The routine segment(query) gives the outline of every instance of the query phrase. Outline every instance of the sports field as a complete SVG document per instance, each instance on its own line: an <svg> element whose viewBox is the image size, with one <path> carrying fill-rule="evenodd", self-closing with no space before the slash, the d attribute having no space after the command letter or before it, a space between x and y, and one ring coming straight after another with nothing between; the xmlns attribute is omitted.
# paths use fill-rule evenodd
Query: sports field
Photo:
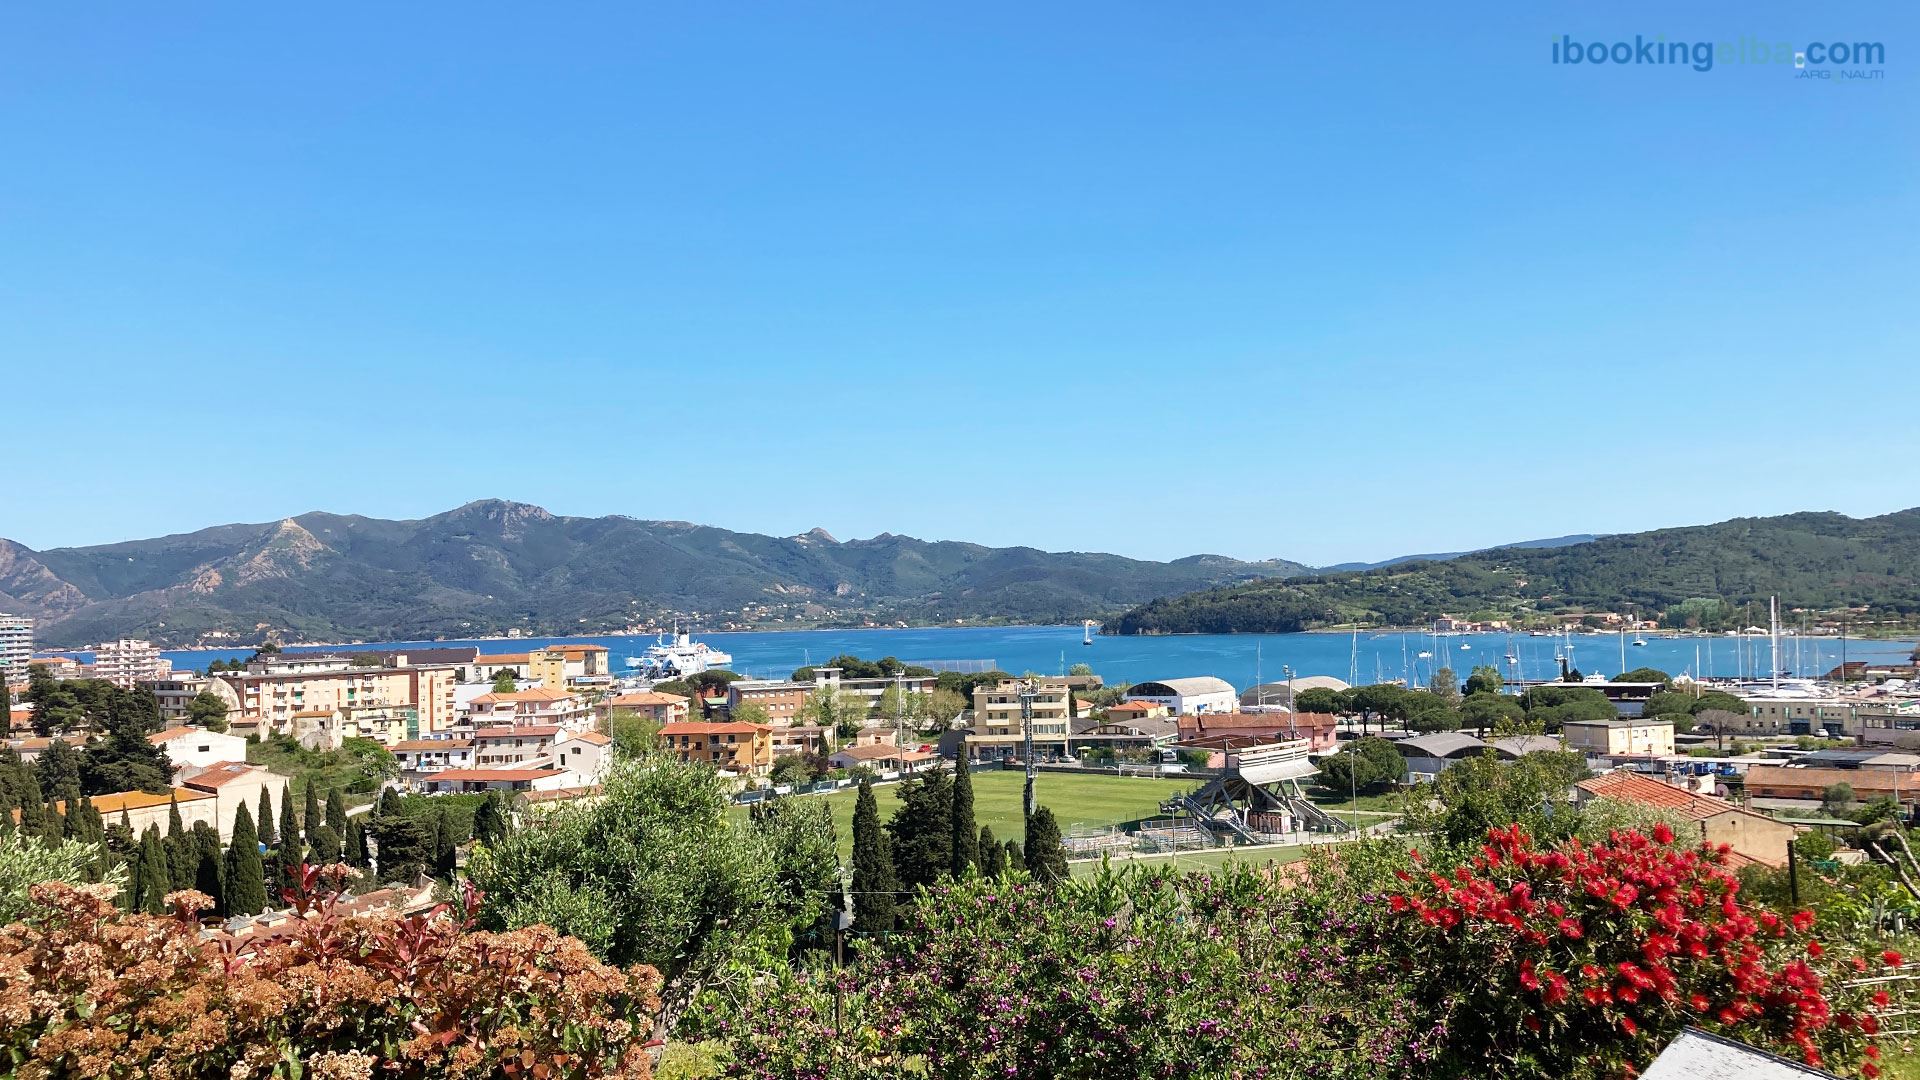
<svg viewBox="0 0 1920 1080"><path fill-rule="evenodd" d="M1307 848L1303 846L1275 846L1269 847L1201 850L1137 856L1125 859L1116 856L1112 863L1117 867L1131 865L1170 867L1181 872L1216 870L1229 864L1259 866L1296 862L1306 857ZM1076 877L1089 875L1097 871L1102 863L1096 859L1074 861L1070 865L1070 873Z"/></svg>
<svg viewBox="0 0 1920 1080"><path fill-rule="evenodd" d="M1169 780L1070 773L1042 773L1037 780L1038 803L1051 809L1065 834L1077 825L1108 825L1157 816L1160 803L1166 798L1196 788L1196 779ZM1024 839L1022 807L1023 772L975 770L970 774L975 798L975 817L978 824L991 827L997 839ZM848 788L825 795L803 796L827 800L832 810L842 854L851 852L852 820L858 789ZM880 819L884 824L898 806L898 783L875 786Z"/></svg>

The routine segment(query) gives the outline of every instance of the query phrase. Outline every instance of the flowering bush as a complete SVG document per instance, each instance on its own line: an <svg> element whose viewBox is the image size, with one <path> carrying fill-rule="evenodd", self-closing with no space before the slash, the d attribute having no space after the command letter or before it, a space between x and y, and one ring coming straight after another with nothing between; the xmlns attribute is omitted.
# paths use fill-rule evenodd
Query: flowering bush
<svg viewBox="0 0 1920 1080"><path fill-rule="evenodd" d="M1843 986L1845 976L1900 961L1898 955L1842 958L1809 935L1815 919L1805 911L1785 917L1741 904L1738 879L1723 866L1723 849L1676 850L1664 824L1650 838L1629 830L1594 844L1577 840L1543 851L1517 825L1493 830L1479 854L1450 872L1400 873L1409 888L1390 897L1406 947L1408 975L1438 1007L1450 1034L1443 1072L1564 1077L1632 1075L1688 1024L1803 1059L1811 1065L1877 1076L1879 1051L1872 1041L1888 996Z"/></svg>
<svg viewBox="0 0 1920 1080"><path fill-rule="evenodd" d="M596 962L580 943L540 926L503 934L471 930L478 897L469 889L458 907L405 918L340 916L335 906L348 869L303 867L300 888L288 892L300 915L287 933L253 942L204 941L195 916L210 899L192 890L169 894L174 916L123 915L100 886L39 885L34 890L37 912L0 930L0 1054L26 1080L57 1077L392 1077L647 1077L651 1071L644 1042L657 979L650 968L622 971Z"/></svg>

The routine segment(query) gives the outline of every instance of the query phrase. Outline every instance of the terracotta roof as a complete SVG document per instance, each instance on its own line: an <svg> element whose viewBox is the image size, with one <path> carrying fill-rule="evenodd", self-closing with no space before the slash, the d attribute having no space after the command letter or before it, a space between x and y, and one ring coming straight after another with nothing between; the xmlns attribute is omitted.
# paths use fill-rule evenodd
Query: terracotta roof
<svg viewBox="0 0 1920 1080"><path fill-rule="evenodd" d="M1666 809L1676 810L1696 820L1714 816L1729 810L1741 810L1735 804L1712 796L1687 791L1632 772L1615 771L1578 782L1576 787L1592 795Z"/></svg>
<svg viewBox="0 0 1920 1080"><path fill-rule="evenodd" d="M553 769L476 769L445 769L426 778L427 782L453 781L462 782L505 781L529 781L563 774L563 770Z"/></svg>
<svg viewBox="0 0 1920 1080"><path fill-rule="evenodd" d="M1870 792L1891 794L1898 788L1904 801L1910 801L1920 784L1920 776L1889 769L1853 769L1756 765L1749 768L1744 779L1748 790L1769 786L1789 786L1822 790L1835 784L1846 783L1858 793Z"/></svg>
<svg viewBox="0 0 1920 1080"><path fill-rule="evenodd" d="M612 739L608 736L596 731L575 734L565 741L580 741L599 746L611 745Z"/></svg>
<svg viewBox="0 0 1920 1080"><path fill-rule="evenodd" d="M303 710L295 711L292 715L296 717L314 718L315 717L328 717L334 715L335 710L327 709L315 709L313 710Z"/></svg>
<svg viewBox="0 0 1920 1080"><path fill-rule="evenodd" d="M473 664L481 666L490 664L498 666L511 666L529 663L530 654L526 653L516 654L479 654L474 657Z"/></svg>
<svg viewBox="0 0 1920 1080"><path fill-rule="evenodd" d="M534 803L552 801L560 801L601 794L602 788L599 784L585 787L571 787L527 792L523 797L526 801Z"/></svg>
<svg viewBox="0 0 1920 1080"><path fill-rule="evenodd" d="M233 781L249 776L269 772L263 767L241 762L220 762L208 766L198 773L182 782L186 787L202 791L211 791Z"/></svg>
<svg viewBox="0 0 1920 1080"><path fill-rule="evenodd" d="M103 816L127 810L140 809L156 806L164 806L176 798L181 803L214 798L211 793L175 788L168 793L158 794L140 791L115 793L92 796L90 801Z"/></svg>
<svg viewBox="0 0 1920 1080"><path fill-rule="evenodd" d="M904 761L919 760L932 757L931 753L896 746L886 743L876 743L839 750L832 757L844 756L855 760L868 761L898 758Z"/></svg>
<svg viewBox="0 0 1920 1080"><path fill-rule="evenodd" d="M198 733L201 729L186 727L174 727L150 734L146 738L150 744L159 745L179 737Z"/></svg>
<svg viewBox="0 0 1920 1080"><path fill-rule="evenodd" d="M17 751L44 751L55 741L52 737L35 737L0 740L0 744ZM78 745L74 740L63 740L62 742Z"/></svg>
<svg viewBox="0 0 1920 1080"><path fill-rule="evenodd" d="M751 724L743 722L674 722L663 725L658 733L663 736L678 735L737 734L769 732L773 730L771 726Z"/></svg>
<svg viewBox="0 0 1920 1080"><path fill-rule="evenodd" d="M483 728L476 729L473 736L475 740L485 739L542 737L556 735L563 729L553 725L524 725L509 727Z"/></svg>
<svg viewBox="0 0 1920 1080"><path fill-rule="evenodd" d="M541 651L569 653L590 652L609 652L608 647L592 644L569 644L565 645L548 645Z"/></svg>
<svg viewBox="0 0 1920 1080"><path fill-rule="evenodd" d="M465 749L472 747L472 741L465 739L419 739L415 740L402 740L389 748L393 752Z"/></svg>
<svg viewBox="0 0 1920 1080"><path fill-rule="evenodd" d="M1127 713L1136 712L1145 713L1157 710L1164 710L1168 707L1158 702L1134 701L1124 701L1111 707L1106 711L1110 713Z"/></svg>
<svg viewBox="0 0 1920 1080"><path fill-rule="evenodd" d="M515 702L553 702L574 698L573 694L564 691L541 688L518 690L508 693L488 693L473 699L472 704L476 705Z"/></svg>
<svg viewBox="0 0 1920 1080"><path fill-rule="evenodd" d="M675 695L652 691L643 691L614 696L608 702L612 707L661 705L686 705L689 699Z"/></svg>

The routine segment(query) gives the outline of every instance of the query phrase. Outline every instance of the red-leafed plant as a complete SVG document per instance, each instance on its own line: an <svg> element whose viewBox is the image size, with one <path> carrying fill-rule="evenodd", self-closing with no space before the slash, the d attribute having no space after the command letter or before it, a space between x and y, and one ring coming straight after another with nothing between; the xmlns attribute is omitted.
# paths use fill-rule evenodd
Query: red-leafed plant
<svg viewBox="0 0 1920 1080"><path fill-rule="evenodd" d="M35 886L36 913L0 930L0 1054L22 1078L86 1077L492 1077L565 1078L650 1076L645 1038L658 979L650 968L616 969L597 962L580 943L541 926L500 934L472 930L478 895L469 889L459 904L412 916L348 916L340 910L340 888L351 870L308 866L287 896L298 912L287 933L251 941L205 940L195 916L210 900L192 891L169 894L174 916L124 915L98 887Z"/></svg>
<svg viewBox="0 0 1920 1080"><path fill-rule="evenodd" d="M1815 920L1805 911L1785 918L1741 904L1737 878L1724 867L1724 849L1676 849L1664 824L1650 838L1629 830L1594 845L1573 841L1543 850L1517 825L1491 831L1479 855L1450 873L1399 874L1408 888L1387 898L1406 938L1408 973L1445 1012L1453 1071L1569 1077L1632 1075L1688 1024L1835 1070L1877 1077L1879 1014L1887 999L1844 986L1844 976L1900 960L1897 956L1841 957L1809 936Z"/></svg>

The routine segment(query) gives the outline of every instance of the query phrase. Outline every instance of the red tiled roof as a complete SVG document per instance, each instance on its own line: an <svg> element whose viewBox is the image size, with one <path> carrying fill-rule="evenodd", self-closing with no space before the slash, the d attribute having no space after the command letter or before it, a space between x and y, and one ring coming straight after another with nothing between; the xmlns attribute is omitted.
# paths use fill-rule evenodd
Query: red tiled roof
<svg viewBox="0 0 1920 1080"><path fill-rule="evenodd" d="M595 731L589 731L571 736L567 741L580 741L599 746L605 746L611 744L612 740L609 736Z"/></svg>
<svg viewBox="0 0 1920 1080"><path fill-rule="evenodd" d="M212 793L176 788L167 793L159 794L138 791L114 793L92 796L90 801L103 816L123 811L165 805L176 798L180 803L213 798Z"/></svg>
<svg viewBox="0 0 1920 1080"><path fill-rule="evenodd" d="M516 654L481 654L475 656L474 662L478 667L490 664L498 666L513 666L529 663L530 653L518 653Z"/></svg>
<svg viewBox="0 0 1920 1080"><path fill-rule="evenodd" d="M242 762L220 762L208 766L200 772L182 782L186 787L201 791L211 791L242 777L269 772L264 767L252 765Z"/></svg>
<svg viewBox="0 0 1920 1080"><path fill-rule="evenodd" d="M679 735L744 734L773 731L772 726L751 724L743 722L699 722L676 722L663 725L658 733L663 736Z"/></svg>
<svg viewBox="0 0 1920 1080"><path fill-rule="evenodd" d="M426 778L428 782L450 781L467 782L500 781L529 781L563 774L563 770L553 769L484 769L474 768L443 770Z"/></svg>
<svg viewBox="0 0 1920 1080"><path fill-rule="evenodd" d="M473 736L475 740L485 739L531 737L542 737L554 735L562 730L556 725L523 725L510 727L480 728L476 729Z"/></svg>
<svg viewBox="0 0 1920 1080"><path fill-rule="evenodd" d="M1576 786L1591 795L1678 811L1697 820L1740 808L1731 803L1716 797L1687 791L1632 772L1615 771L1581 781Z"/></svg>
<svg viewBox="0 0 1920 1080"><path fill-rule="evenodd" d="M511 702L553 702L573 698L573 694L564 691L541 688L534 688L526 690L518 690L508 693L489 693L473 699L472 704L497 704Z"/></svg>
<svg viewBox="0 0 1920 1080"><path fill-rule="evenodd" d="M614 696L609 702L612 707L661 705L686 705L689 699L669 694L652 691L645 691Z"/></svg>
<svg viewBox="0 0 1920 1080"><path fill-rule="evenodd" d="M150 734L146 738L150 744L159 745L181 736L195 734L202 729L187 727L172 727Z"/></svg>

